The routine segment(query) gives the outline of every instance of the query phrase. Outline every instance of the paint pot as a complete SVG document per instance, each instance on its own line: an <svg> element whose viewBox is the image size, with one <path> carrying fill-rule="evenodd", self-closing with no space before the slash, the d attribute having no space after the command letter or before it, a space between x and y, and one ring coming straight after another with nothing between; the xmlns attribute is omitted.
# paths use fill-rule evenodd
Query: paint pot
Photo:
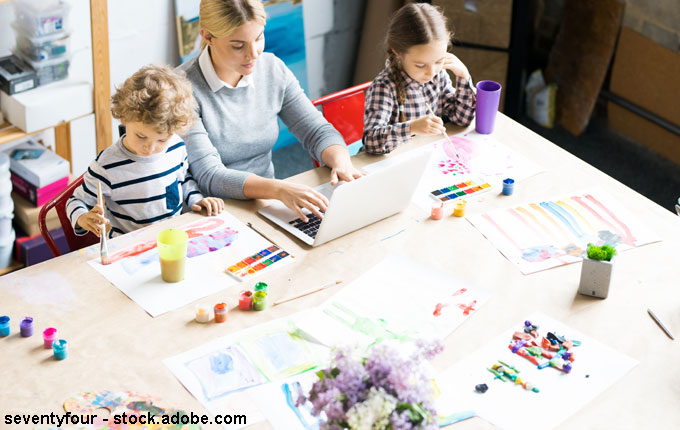
<svg viewBox="0 0 680 430"><path fill-rule="evenodd" d="M52 347L55 360L63 360L67 357L67 353L68 345L67 341L63 339L59 339L54 341Z"/></svg>
<svg viewBox="0 0 680 430"><path fill-rule="evenodd" d="M267 292L265 291L256 291L253 295L253 309L257 311L261 311L267 308Z"/></svg>
<svg viewBox="0 0 680 430"><path fill-rule="evenodd" d="M227 317L227 311L228 309L226 304L224 303L219 303L214 306L214 319L216 323L222 323L226 321Z"/></svg>
<svg viewBox="0 0 680 430"><path fill-rule="evenodd" d="M453 216L459 217L463 217L465 214L466 205L466 201L464 200L460 200L462 201L457 202L453 212Z"/></svg>
<svg viewBox="0 0 680 430"><path fill-rule="evenodd" d="M9 336L10 332L10 317L8 316L1 316L0 319L0 337L4 337Z"/></svg>
<svg viewBox="0 0 680 430"><path fill-rule="evenodd" d="M53 343L57 338L58 334L57 329L53 328L48 328L43 331L44 347L44 349L51 349L53 345Z"/></svg>
<svg viewBox="0 0 680 430"><path fill-rule="evenodd" d="M444 212L444 206L443 202L439 201L432 204L430 218L434 220L440 220L443 218Z"/></svg>
<svg viewBox="0 0 680 430"><path fill-rule="evenodd" d="M253 294L250 290L245 290L240 293L238 308L244 310L248 310L252 309L253 299Z"/></svg>
<svg viewBox="0 0 680 430"><path fill-rule="evenodd" d="M196 307L196 313L195 318L196 322L202 323L206 323L210 321L211 317L211 315L210 306L205 304L197 304Z"/></svg>
<svg viewBox="0 0 680 430"><path fill-rule="evenodd" d="M257 282L254 287L254 292L261 291L267 292L268 290L268 286L266 283L262 282Z"/></svg>
<svg viewBox="0 0 680 430"><path fill-rule="evenodd" d="M31 337L33 334L33 321L34 321L32 317L25 317L21 323L20 324L20 333L22 337Z"/></svg>
<svg viewBox="0 0 680 430"><path fill-rule="evenodd" d="M502 194L508 196L513 194L514 190L514 180L510 178L503 179L503 183Z"/></svg>

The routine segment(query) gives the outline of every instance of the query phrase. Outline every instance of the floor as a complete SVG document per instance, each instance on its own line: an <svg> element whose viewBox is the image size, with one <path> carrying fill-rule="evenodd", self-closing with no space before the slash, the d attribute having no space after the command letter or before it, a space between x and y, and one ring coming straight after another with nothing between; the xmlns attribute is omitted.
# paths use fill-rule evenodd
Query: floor
<svg viewBox="0 0 680 430"><path fill-rule="evenodd" d="M575 137L558 126L552 129L547 129L527 118L522 118L519 122L568 151L645 196L670 211L675 212L674 206L680 196L680 166L615 132L607 126L606 120L594 116L583 135ZM308 154L298 143L275 151L273 157L277 178L286 178L314 167Z"/></svg>

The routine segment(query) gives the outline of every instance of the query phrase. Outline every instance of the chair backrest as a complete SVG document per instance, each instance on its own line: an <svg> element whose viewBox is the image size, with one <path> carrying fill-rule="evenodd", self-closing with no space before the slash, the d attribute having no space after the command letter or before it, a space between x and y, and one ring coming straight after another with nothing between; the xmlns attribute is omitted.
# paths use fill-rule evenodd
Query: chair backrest
<svg viewBox="0 0 680 430"><path fill-rule="evenodd" d="M365 98L365 90L370 86L371 81L364 83L311 101L314 106L321 106L323 115L326 119L343 137L347 146L361 139L363 134L363 121ZM317 160L313 160L315 167L321 166Z"/></svg>
<svg viewBox="0 0 680 430"><path fill-rule="evenodd" d="M76 188L82 184L83 180L83 175L81 175L54 198L43 206L39 214L38 222L41 233L52 253L56 257L62 255L59 250L46 225L46 218L48 211L53 208L56 210L70 252L96 243L100 240L93 233L89 232L85 235L79 236L74 233L70 220L66 211L66 205L68 200L73 194Z"/></svg>

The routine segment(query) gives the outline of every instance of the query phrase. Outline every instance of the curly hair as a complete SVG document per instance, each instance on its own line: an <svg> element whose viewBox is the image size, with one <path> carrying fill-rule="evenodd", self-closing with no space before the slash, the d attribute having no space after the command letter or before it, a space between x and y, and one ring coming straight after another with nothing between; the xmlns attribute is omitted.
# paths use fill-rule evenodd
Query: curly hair
<svg viewBox="0 0 680 430"><path fill-rule="evenodd" d="M183 132L193 125L197 117L197 105L192 93L191 85L182 72L177 72L166 66L149 65L143 67L128 78L112 97L112 116L125 122L139 122L153 127L157 132L170 134Z"/></svg>

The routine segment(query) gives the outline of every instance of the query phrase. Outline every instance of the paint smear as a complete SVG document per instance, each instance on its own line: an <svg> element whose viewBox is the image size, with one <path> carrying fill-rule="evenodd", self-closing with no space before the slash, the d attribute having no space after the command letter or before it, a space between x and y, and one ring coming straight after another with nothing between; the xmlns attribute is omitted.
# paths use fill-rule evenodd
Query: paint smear
<svg viewBox="0 0 680 430"><path fill-rule="evenodd" d="M17 277L13 281L2 286L2 289L12 294L28 303L39 305L53 305L58 306L75 302L76 297L67 278L57 273Z"/></svg>

